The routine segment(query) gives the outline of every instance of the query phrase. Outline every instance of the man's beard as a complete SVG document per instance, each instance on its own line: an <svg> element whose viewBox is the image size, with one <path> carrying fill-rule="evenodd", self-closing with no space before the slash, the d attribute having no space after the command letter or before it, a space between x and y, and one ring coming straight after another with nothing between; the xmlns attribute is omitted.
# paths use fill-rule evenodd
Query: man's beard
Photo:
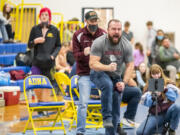
<svg viewBox="0 0 180 135"><path fill-rule="evenodd" d="M120 41L121 37L120 37L117 35L112 36L108 35L108 37L110 41L112 44L113 45L117 45ZM113 38L116 37L119 39L116 41L114 41Z"/></svg>

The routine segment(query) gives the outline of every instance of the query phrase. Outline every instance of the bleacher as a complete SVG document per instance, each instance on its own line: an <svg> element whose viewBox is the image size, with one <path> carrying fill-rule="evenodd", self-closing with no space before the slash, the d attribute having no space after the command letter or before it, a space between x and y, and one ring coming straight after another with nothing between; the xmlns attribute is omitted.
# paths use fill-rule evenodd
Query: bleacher
<svg viewBox="0 0 180 135"><path fill-rule="evenodd" d="M26 52L27 46L27 44L23 43L0 43L0 62L1 68L0 66L0 71L8 72L12 70L22 70L26 73L28 73L30 71L30 67L24 66L15 66L14 63L16 55L20 52ZM13 80L11 80L9 85L12 86L20 86L21 90L22 92L23 90L23 80L11 81Z"/></svg>

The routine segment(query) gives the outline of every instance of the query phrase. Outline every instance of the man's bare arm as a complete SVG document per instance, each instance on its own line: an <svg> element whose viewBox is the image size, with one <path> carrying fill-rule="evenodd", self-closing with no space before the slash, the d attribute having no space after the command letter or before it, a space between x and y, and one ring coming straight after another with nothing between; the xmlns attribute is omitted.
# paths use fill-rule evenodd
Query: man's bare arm
<svg viewBox="0 0 180 135"><path fill-rule="evenodd" d="M100 57L98 56L90 55L90 59L89 64L90 68L96 71L115 71L117 68L117 64L116 63L112 63L108 65L105 65L100 62Z"/></svg>
<svg viewBox="0 0 180 135"><path fill-rule="evenodd" d="M126 68L124 76L123 81L125 84L129 84L128 83L131 78L133 72L134 66L134 62L130 62L126 64Z"/></svg>

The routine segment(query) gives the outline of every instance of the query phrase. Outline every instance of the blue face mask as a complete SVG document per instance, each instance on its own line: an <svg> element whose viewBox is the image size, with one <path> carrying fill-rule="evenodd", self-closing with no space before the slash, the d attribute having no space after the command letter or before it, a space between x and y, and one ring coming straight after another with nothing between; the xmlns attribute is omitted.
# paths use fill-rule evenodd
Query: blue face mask
<svg viewBox="0 0 180 135"><path fill-rule="evenodd" d="M159 40L162 40L164 36L157 36L158 41Z"/></svg>

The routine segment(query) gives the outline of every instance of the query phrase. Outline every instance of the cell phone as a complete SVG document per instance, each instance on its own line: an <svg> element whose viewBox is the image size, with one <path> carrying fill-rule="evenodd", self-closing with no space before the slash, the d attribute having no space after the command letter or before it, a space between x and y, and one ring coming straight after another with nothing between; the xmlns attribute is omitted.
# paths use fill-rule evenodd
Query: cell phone
<svg viewBox="0 0 180 135"><path fill-rule="evenodd" d="M155 92L156 91L162 92L164 89L164 79L160 78L158 79L149 79L148 82L149 83L148 90L149 91Z"/></svg>

